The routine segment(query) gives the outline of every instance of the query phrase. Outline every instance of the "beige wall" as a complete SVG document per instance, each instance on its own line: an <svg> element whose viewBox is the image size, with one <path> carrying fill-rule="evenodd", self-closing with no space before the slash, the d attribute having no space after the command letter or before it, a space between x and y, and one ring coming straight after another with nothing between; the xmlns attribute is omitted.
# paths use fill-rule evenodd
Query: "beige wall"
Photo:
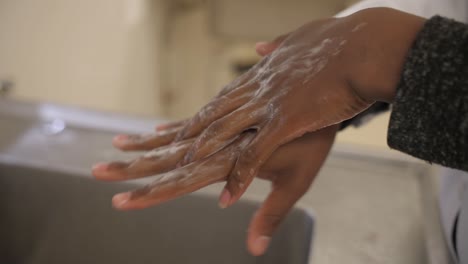
<svg viewBox="0 0 468 264"><path fill-rule="evenodd" d="M103 110L147 115L159 113L159 66L158 61L160 54L159 42L164 20L164 7L161 0L40 0L1 0L0 5L0 78L10 78L15 82L14 97L30 100L55 102Z"/></svg>
<svg viewBox="0 0 468 264"><path fill-rule="evenodd" d="M205 104L214 93L210 91L210 83L213 77L218 75L221 69L214 70L210 67L216 55L216 39L210 35L207 25L207 11L204 5L198 5L189 9L182 9L174 10L169 19L169 34L167 40L166 53L167 71L162 89L164 109L164 116L172 118L180 118L187 117L196 112L199 108Z"/></svg>

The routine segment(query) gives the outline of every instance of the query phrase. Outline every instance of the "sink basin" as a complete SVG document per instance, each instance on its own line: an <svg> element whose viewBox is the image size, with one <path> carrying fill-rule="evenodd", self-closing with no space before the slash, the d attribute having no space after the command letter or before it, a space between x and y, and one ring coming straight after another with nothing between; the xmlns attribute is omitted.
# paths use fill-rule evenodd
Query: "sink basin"
<svg viewBox="0 0 468 264"><path fill-rule="evenodd" d="M255 258L246 253L245 242L247 224L256 207L254 202L242 202L228 210L217 209L215 197L202 195L191 195L148 210L129 212L117 212L110 207L110 198L113 193L133 187L128 184L111 185L97 182L84 177L14 166L1 165L0 170L0 209L2 213L0 220L0 263L45 263L49 264L78 263L208 263L307 263L310 238L313 225L312 218L302 210L294 210L289 216L273 239L272 246L264 257Z"/></svg>
<svg viewBox="0 0 468 264"><path fill-rule="evenodd" d="M263 257L251 257L245 249L246 232L250 218L258 206L258 201L242 201L231 208L222 210L217 207L217 197L206 193L197 193L143 211L121 212L111 209L110 198L117 192L134 188L141 183L123 183L113 184L97 182L89 174L91 164L96 161L115 158L108 140L118 131L107 131L92 128L89 124L85 128L68 117L61 117L68 125L63 132L56 135L44 135L39 128L44 121L35 114L28 118L0 114L1 129L0 158L0 263L48 264L101 263L123 264L134 263L193 263L234 263L270 263L307 264L314 222L312 217L304 210L295 208L289 215L273 238L271 246ZM5 126L16 122L20 125L3 130Z"/></svg>

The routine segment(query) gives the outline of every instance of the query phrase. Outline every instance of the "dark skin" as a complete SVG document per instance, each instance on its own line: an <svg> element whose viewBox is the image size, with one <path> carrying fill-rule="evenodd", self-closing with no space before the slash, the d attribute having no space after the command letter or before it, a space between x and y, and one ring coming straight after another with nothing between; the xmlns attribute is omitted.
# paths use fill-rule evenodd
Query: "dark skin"
<svg viewBox="0 0 468 264"><path fill-rule="evenodd" d="M405 57L407 52L425 20L421 18L391 9L379 8L365 10L344 18L313 21L288 34L275 50L250 71L229 85L216 97L187 122L177 136L176 141L197 137L195 141L185 156L181 166L220 150L241 132L250 128L256 129L257 133L255 138L244 150L229 178L226 188L232 202L238 200L262 165L278 147L308 132L315 131L353 117L363 111L376 101L392 102Z"/></svg>
<svg viewBox="0 0 468 264"><path fill-rule="evenodd" d="M263 254L275 229L293 205L308 189L327 156L337 130L337 124L358 114L377 101L392 102L401 73L406 54L425 21L419 17L387 8L377 8L360 11L348 17L325 19L311 22L269 43L259 43L256 48L258 53L265 56L259 64L224 88L216 97L189 120L171 124L159 128L160 132L150 136L119 136L114 139L114 145L123 150L147 150L176 145L177 150L157 158L141 158L129 163L116 162L94 166L93 173L100 180L123 180L164 173L154 184L133 192L116 195L113 200L114 206L123 210L145 208L194 191L215 182L228 181L220 197L220 207L227 207L238 200L255 177L272 181L272 191L251 222L247 242L249 251L255 255Z"/></svg>

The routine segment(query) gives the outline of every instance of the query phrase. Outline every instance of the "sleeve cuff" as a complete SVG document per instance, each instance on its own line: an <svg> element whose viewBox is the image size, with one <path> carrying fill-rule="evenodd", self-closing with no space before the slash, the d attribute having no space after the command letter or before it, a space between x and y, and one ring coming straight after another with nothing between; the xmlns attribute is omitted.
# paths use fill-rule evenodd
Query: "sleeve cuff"
<svg viewBox="0 0 468 264"><path fill-rule="evenodd" d="M414 42L407 56L393 105L388 132L388 143L390 147L427 161L458 169L468 170L468 25L438 16L436 16L428 20Z"/></svg>

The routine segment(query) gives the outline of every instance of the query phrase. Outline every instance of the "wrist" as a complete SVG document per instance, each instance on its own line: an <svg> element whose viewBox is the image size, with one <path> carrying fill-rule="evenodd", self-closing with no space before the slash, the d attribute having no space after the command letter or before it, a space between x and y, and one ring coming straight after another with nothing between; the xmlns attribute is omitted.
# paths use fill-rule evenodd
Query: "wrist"
<svg viewBox="0 0 468 264"><path fill-rule="evenodd" d="M389 8L373 8L358 12L345 19L350 19L350 23L357 24L366 24L364 28L352 36L354 45L350 51L349 61L352 65L349 78L349 82L352 88L356 90L362 97L370 101L377 101L392 102L395 96L397 87L400 81L406 57L414 42L418 34L421 30L426 20L420 17Z"/></svg>

